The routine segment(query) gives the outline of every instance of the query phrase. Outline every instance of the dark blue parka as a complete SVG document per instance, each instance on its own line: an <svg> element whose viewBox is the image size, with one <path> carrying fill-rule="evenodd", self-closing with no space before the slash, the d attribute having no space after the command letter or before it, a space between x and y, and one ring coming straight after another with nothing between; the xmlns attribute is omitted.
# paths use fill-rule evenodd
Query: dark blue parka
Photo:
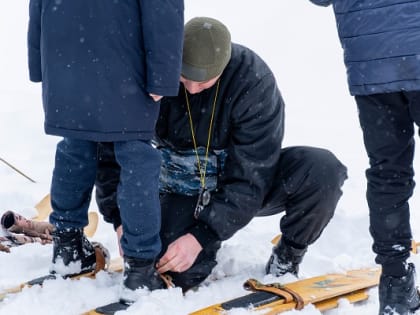
<svg viewBox="0 0 420 315"><path fill-rule="evenodd" d="M159 111L159 104L153 101L149 93L165 96L172 96L178 94L181 64L184 21L183 17L184 5L182 0L31 0L28 36L28 55L30 80L43 83L43 103L45 114L45 131L49 134L94 141L122 141L138 139L148 140L152 138Z"/></svg>
<svg viewBox="0 0 420 315"><path fill-rule="evenodd" d="M334 8L339 36L344 50L344 59L347 69L349 87L352 95L364 95L402 91L420 90L420 0L309 0L316 4L326 6L332 4Z"/></svg>

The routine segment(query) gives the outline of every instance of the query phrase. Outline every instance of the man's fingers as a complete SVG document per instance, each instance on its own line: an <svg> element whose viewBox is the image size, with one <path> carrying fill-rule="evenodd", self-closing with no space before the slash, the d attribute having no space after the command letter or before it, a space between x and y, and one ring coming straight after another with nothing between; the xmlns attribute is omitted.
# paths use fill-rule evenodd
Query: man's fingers
<svg viewBox="0 0 420 315"><path fill-rule="evenodd" d="M156 266L158 272L163 273L168 271L179 272L183 272L187 270L192 266L198 255L202 249L201 245L198 242L192 234L187 234L172 242L168 247L168 249L163 256L159 261Z"/></svg>
<svg viewBox="0 0 420 315"><path fill-rule="evenodd" d="M157 264L157 270L159 273L163 273L172 269L175 265L174 266L174 261L175 255L170 252L172 251L167 251L164 256L161 257Z"/></svg>
<svg viewBox="0 0 420 315"><path fill-rule="evenodd" d="M159 261L157 265L157 271L160 273L164 273L168 271L177 272L182 272L186 271L189 267L181 258L181 256L175 256L171 258L173 259L167 259L163 257Z"/></svg>
<svg viewBox="0 0 420 315"><path fill-rule="evenodd" d="M177 253L170 250L168 250L159 260L157 264L158 267L162 266L168 263L175 258L176 254Z"/></svg>
<svg viewBox="0 0 420 315"><path fill-rule="evenodd" d="M189 269L189 266L188 266L184 264L180 264L175 267L175 270L172 271L177 272L179 272L180 273L185 271Z"/></svg>
<svg viewBox="0 0 420 315"><path fill-rule="evenodd" d="M166 264L160 265L160 263L157 267L157 272L162 274L163 273L164 273L170 270L170 266L169 268L168 264Z"/></svg>
<svg viewBox="0 0 420 315"><path fill-rule="evenodd" d="M177 264L175 259L170 260L165 262L162 262L162 260L160 260L157 266L157 271L160 273L164 273L168 271L176 271Z"/></svg>

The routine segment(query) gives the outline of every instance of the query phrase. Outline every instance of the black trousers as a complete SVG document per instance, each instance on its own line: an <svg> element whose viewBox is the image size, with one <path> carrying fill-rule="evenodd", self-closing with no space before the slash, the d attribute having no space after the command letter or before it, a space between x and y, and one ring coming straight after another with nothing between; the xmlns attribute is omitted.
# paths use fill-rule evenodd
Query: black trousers
<svg viewBox="0 0 420 315"><path fill-rule="evenodd" d="M413 179L414 173L413 167L414 145L414 123L419 127L420 119L420 91L369 95L365 96L356 96L356 101L358 105L360 123L363 131L365 148L369 157L370 167L366 170L367 184L367 200L370 212L370 231L374 241L373 250L377 255L376 262L382 265L384 273L397 275L402 272L398 270L410 255L411 241L410 213L408 201L412 195L415 184Z"/></svg>
<svg viewBox="0 0 420 315"><path fill-rule="evenodd" d="M286 212L280 222L280 229L283 235L292 245L301 246L308 246L317 240L333 215L338 201L342 194L341 187L347 177L347 169L330 151L318 148L301 146L284 148L276 169L276 177L271 190L266 196L263 208L256 211L256 216L266 216ZM168 245L181 236L197 224L193 215L197 200L195 196L188 196L176 194L163 194L161 198L162 224L161 228L162 254L166 251ZM191 268L183 273L169 273L172 277L175 284L186 290L199 284L209 275L216 264L216 254L222 243L218 241L208 245L204 248ZM114 202L108 198L101 198L105 195L109 196L109 192L115 184L115 173L109 181L102 177L97 183L97 199L99 203L99 208L108 222L114 222L112 218L118 210L108 206ZM110 166L110 161L102 160L103 168ZM102 176L109 176L112 172L101 172ZM103 154L101 158L106 158L109 154ZM273 236L278 233L273 230Z"/></svg>

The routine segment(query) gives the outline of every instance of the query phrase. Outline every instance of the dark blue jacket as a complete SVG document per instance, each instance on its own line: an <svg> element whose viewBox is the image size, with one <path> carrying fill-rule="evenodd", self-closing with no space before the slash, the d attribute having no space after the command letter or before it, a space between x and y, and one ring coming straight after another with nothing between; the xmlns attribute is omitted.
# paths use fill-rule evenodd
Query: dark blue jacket
<svg viewBox="0 0 420 315"><path fill-rule="evenodd" d="M333 4L339 35L344 52L344 59L347 69L349 87L352 95L364 95L402 91L420 90L420 0L310 0L315 4L327 6Z"/></svg>
<svg viewBox="0 0 420 315"><path fill-rule="evenodd" d="M36 82L42 81L45 118L45 131L49 134L95 141L121 141L152 138L159 111L159 104L152 100L148 93L166 96L173 96L178 94L181 64L184 21L184 4L182 0L31 0L28 36L28 53L30 80Z"/></svg>

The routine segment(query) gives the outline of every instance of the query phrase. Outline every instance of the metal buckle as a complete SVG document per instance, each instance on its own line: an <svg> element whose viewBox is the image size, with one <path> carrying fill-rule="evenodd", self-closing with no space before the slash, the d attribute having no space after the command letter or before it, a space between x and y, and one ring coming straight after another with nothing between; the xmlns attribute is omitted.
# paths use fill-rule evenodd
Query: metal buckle
<svg viewBox="0 0 420 315"><path fill-rule="evenodd" d="M201 212L204 208L206 206L210 203L211 195L210 191L209 190L205 188L201 188L199 193L197 202L194 213L194 218L197 220Z"/></svg>

